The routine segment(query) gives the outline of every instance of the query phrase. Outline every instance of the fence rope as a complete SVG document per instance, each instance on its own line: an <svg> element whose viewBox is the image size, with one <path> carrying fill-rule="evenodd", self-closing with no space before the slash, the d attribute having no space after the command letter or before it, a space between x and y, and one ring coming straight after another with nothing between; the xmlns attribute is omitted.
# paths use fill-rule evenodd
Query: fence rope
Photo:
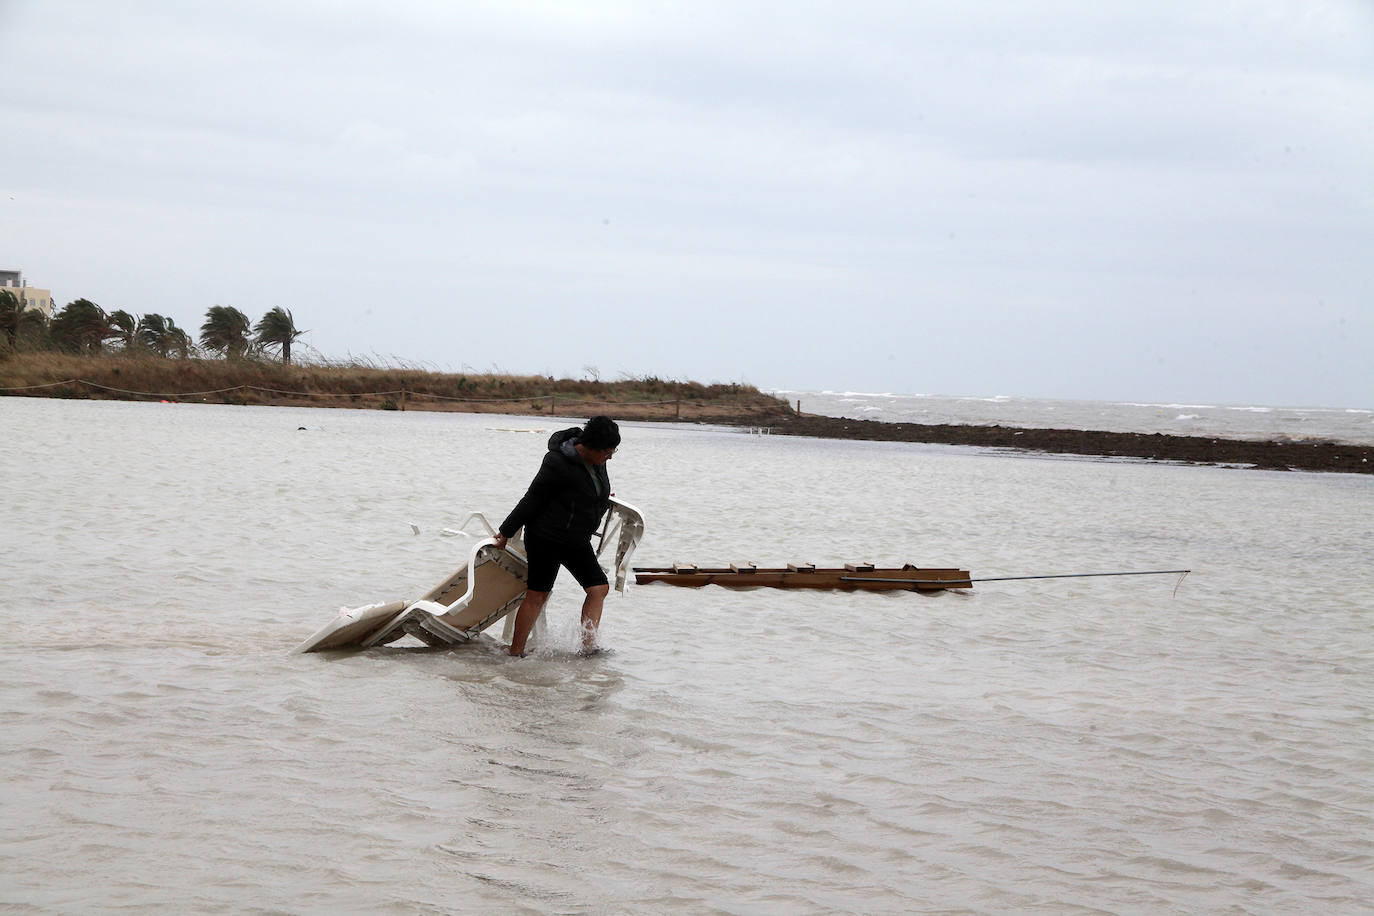
<svg viewBox="0 0 1374 916"><path fill-rule="evenodd" d="M43 384L24 386L0 387L0 391L14 391L33 390L54 387L78 381L74 379L72 380L62 381Z"/></svg>
<svg viewBox="0 0 1374 916"><path fill-rule="evenodd" d="M236 386L228 388L210 390L197 392L178 393L161 393L136 391L109 386L80 379L69 380L75 383L84 384L94 388L125 394L141 395L155 397L187 397L223 393L238 390L245 386Z"/></svg>

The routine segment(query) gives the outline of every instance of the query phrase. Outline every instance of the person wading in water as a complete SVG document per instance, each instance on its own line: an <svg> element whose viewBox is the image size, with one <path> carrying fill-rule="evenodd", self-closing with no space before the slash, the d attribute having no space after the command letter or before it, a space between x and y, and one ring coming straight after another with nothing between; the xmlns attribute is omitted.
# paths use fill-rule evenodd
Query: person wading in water
<svg viewBox="0 0 1374 916"><path fill-rule="evenodd" d="M591 418L584 428L573 427L552 434L540 468L523 497L500 526L495 541L500 550L523 527L525 531L524 543L528 562L527 592L518 610L509 651L512 656L523 656L528 636L547 600L561 566L566 567L587 593L581 611L583 651L593 651L609 582L595 555L590 542L610 504L611 490L606 466L622 440L616 423L606 415Z"/></svg>

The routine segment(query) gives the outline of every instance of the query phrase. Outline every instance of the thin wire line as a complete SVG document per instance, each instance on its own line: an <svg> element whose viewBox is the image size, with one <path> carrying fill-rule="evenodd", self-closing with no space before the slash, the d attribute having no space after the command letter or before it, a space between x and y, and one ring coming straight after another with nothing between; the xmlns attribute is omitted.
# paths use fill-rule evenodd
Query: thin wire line
<svg viewBox="0 0 1374 916"><path fill-rule="evenodd" d="M956 583L968 583L1000 581L1094 577L1178 574L1185 577L1192 570L1160 570L1156 571L1088 573L995 577L944 579L933 579L929 580L870 577L840 577L840 581L891 583L920 585L925 584L930 585Z"/></svg>

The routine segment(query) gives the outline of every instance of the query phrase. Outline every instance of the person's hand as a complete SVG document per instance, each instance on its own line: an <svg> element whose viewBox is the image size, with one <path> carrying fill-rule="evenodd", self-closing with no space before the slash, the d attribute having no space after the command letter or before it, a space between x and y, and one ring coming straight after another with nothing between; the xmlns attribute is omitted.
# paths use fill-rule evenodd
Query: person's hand
<svg viewBox="0 0 1374 916"><path fill-rule="evenodd" d="M495 546L499 549L504 550L506 547L508 539L505 535L498 533L494 536Z"/></svg>

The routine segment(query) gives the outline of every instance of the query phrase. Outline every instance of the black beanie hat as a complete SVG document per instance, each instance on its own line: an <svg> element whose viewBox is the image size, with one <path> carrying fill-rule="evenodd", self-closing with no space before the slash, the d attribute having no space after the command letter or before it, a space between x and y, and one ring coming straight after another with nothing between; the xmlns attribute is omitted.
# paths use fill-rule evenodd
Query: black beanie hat
<svg viewBox="0 0 1374 916"><path fill-rule="evenodd" d="M590 418L577 440L578 443L590 449L603 450L615 448L620 444L621 438L617 423L609 417L603 415Z"/></svg>

